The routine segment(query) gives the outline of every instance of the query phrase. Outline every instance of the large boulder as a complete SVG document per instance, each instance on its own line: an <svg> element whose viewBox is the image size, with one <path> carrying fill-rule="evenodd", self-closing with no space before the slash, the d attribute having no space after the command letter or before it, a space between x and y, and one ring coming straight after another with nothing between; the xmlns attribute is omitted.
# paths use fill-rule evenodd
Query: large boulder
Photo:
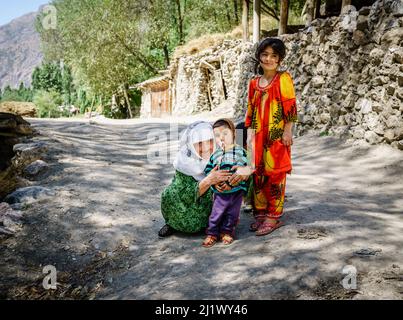
<svg viewBox="0 0 403 320"><path fill-rule="evenodd" d="M21 225L22 216L21 212L13 210L9 204L2 202L4 203L0 203L0 237L7 237L13 235L20 229Z"/></svg>
<svg viewBox="0 0 403 320"><path fill-rule="evenodd" d="M15 101L10 102L6 101L8 102L4 102L0 103L0 112L10 113L21 116L30 117L35 117L37 108L35 104L34 103L26 102L13 102Z"/></svg>
<svg viewBox="0 0 403 320"><path fill-rule="evenodd" d="M37 201L50 198L56 195L54 191L50 189L42 187L36 186L28 187L18 189L6 197L4 201L10 204L19 203L29 204Z"/></svg>

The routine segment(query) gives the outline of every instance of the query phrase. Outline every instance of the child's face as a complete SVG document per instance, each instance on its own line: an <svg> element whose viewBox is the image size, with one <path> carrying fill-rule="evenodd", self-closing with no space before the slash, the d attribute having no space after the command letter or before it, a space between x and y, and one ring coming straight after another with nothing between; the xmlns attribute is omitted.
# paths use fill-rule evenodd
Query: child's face
<svg viewBox="0 0 403 320"><path fill-rule="evenodd" d="M266 71L273 71L277 70L278 67L280 62L280 56L270 47L266 47L262 53L260 55L260 65L266 73Z"/></svg>
<svg viewBox="0 0 403 320"><path fill-rule="evenodd" d="M233 144L234 139L232 131L228 127L224 126L221 126L214 129L214 133L216 142L220 147L230 146L229 145Z"/></svg>

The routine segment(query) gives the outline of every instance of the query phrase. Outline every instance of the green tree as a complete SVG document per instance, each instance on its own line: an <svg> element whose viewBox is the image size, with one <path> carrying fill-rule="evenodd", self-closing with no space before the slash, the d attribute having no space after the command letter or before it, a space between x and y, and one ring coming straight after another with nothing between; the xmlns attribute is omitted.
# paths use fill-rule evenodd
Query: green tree
<svg viewBox="0 0 403 320"><path fill-rule="evenodd" d="M62 110L59 109L59 106L62 104L63 100L60 94L54 90L48 91L43 90L39 90L35 95L33 101L38 109L38 115L42 118L46 117L51 118L56 118L65 115Z"/></svg>
<svg viewBox="0 0 403 320"><path fill-rule="evenodd" d="M63 88L62 78L62 74L60 66L58 63L53 62L51 63L45 63L35 68L32 75L32 86L34 90L45 90L47 91L54 90L61 93Z"/></svg>

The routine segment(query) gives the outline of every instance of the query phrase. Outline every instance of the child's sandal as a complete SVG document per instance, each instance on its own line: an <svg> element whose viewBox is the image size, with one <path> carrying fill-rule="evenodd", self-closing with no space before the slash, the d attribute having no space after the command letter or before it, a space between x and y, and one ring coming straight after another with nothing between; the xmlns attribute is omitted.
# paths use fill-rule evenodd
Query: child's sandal
<svg viewBox="0 0 403 320"><path fill-rule="evenodd" d="M230 245L234 240L234 238L228 234L223 234L221 237L221 239L224 245Z"/></svg>
<svg viewBox="0 0 403 320"><path fill-rule="evenodd" d="M270 234L270 233L284 225L284 223L280 221L277 221L277 223L273 224L266 221L261 224L256 232L256 236L262 236Z"/></svg>
<svg viewBox="0 0 403 320"><path fill-rule="evenodd" d="M204 241L203 240L202 246L207 248L211 247L216 244L217 240L217 237L216 236L208 235Z"/></svg>

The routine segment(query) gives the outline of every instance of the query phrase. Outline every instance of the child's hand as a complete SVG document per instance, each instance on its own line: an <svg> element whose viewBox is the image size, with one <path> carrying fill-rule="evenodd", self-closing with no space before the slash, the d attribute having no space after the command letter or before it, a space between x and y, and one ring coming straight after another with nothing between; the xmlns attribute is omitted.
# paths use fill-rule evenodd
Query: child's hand
<svg viewBox="0 0 403 320"><path fill-rule="evenodd" d="M209 174L207 177L210 185L216 185L224 181L228 180L228 179L231 175L232 174L228 171L222 170L218 170L218 166L216 166Z"/></svg>
<svg viewBox="0 0 403 320"><path fill-rule="evenodd" d="M215 186L216 190L220 192L227 191L231 190L232 188L227 184L224 182L222 182L216 185Z"/></svg>

